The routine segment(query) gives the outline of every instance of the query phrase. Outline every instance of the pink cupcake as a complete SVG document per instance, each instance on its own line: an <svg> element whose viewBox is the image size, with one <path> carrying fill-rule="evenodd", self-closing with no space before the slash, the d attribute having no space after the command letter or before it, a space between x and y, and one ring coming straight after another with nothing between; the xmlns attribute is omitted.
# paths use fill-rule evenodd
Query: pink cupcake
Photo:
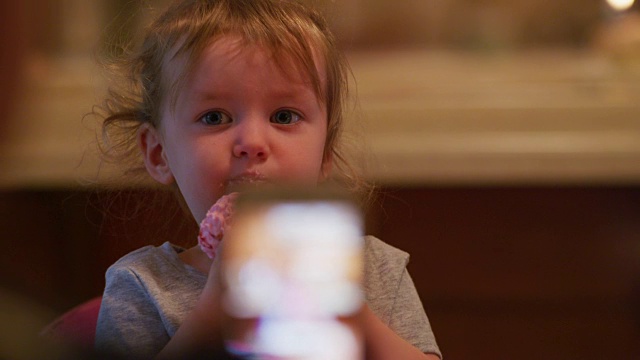
<svg viewBox="0 0 640 360"><path fill-rule="evenodd" d="M229 229L234 208L234 202L239 194L234 192L223 196L209 209L205 217L201 222L198 238L199 245L203 252L211 259L215 257L217 249L224 236L225 230Z"/></svg>

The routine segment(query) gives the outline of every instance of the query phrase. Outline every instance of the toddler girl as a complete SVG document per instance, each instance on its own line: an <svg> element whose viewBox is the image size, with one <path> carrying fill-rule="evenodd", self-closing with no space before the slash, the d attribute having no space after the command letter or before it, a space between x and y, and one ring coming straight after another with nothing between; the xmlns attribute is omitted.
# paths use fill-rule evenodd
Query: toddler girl
<svg viewBox="0 0 640 360"><path fill-rule="evenodd" d="M361 183L343 157L338 142L343 125L343 103L346 96L347 68L325 23L319 14L296 2L275 0L185 0L173 5L150 26L141 48L126 61L130 83L112 92L102 108L105 113L104 128L108 136L113 129L130 131L123 139L137 139L137 147L125 142L118 143L121 148L141 152L144 168L159 183L175 187L196 221L203 219L209 207L221 197L246 185L275 184L315 186L334 173L358 188ZM148 246L128 254L109 268L97 330L96 346L99 350L131 357L179 357L192 351L211 347L218 322L216 315L216 264L197 246L184 250L167 242L159 247ZM365 239L365 276L366 304L361 312L368 359L439 358L439 352L427 318L406 267L409 255L371 237Z"/></svg>

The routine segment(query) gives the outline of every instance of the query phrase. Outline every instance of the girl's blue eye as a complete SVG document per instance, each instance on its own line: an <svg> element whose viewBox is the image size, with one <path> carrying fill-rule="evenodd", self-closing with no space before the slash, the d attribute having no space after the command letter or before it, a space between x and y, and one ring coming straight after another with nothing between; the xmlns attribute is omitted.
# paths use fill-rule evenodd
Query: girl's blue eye
<svg viewBox="0 0 640 360"><path fill-rule="evenodd" d="M273 114L271 121L276 124L285 125L296 123L301 120L301 116L294 112L290 110L280 110Z"/></svg>
<svg viewBox="0 0 640 360"><path fill-rule="evenodd" d="M207 125L221 125L226 124L231 122L231 118L223 112L219 111L209 111L203 115L200 119L200 121Z"/></svg>

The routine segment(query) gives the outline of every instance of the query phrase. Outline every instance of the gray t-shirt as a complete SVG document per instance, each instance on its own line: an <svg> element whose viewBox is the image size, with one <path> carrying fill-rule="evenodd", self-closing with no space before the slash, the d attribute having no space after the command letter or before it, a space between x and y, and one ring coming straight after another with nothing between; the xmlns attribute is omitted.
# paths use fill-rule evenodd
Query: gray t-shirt
<svg viewBox="0 0 640 360"><path fill-rule="evenodd" d="M130 253L113 264L106 273L106 284L97 325L96 344L97 351L132 357L149 358L155 356L167 344L189 312L193 309L206 282L207 276L181 261L178 255L183 249L167 242L159 247L147 246ZM434 353L441 356L428 320L412 280L406 268L409 258L408 254L368 235L365 239L365 272L364 285L366 301L374 313L397 334L426 353Z"/></svg>

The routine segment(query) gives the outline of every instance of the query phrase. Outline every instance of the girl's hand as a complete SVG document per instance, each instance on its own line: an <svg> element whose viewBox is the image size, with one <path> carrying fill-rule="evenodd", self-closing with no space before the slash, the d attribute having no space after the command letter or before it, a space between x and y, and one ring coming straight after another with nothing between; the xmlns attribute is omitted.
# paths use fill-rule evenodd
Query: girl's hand
<svg viewBox="0 0 640 360"><path fill-rule="evenodd" d="M186 263L191 265L203 272L208 272L207 280L199 299L194 308L187 316L184 321L162 351L157 355L157 359L165 359L188 358L189 354L221 353L224 348L221 323L223 319L221 306L219 278L220 256L216 256L212 262L197 246L184 252L181 257ZM218 253L223 249L219 248Z"/></svg>
<svg viewBox="0 0 640 360"><path fill-rule="evenodd" d="M196 305L158 356L160 358L177 358L192 353L202 354L212 349L217 353L224 348L221 332L223 319L220 298L221 291L219 275L221 254L223 250L225 232L229 230L233 216L235 202L239 193L231 193L221 197L208 211L205 217L201 222L198 237L198 245L179 254L182 261L204 273L208 274L207 281Z"/></svg>

